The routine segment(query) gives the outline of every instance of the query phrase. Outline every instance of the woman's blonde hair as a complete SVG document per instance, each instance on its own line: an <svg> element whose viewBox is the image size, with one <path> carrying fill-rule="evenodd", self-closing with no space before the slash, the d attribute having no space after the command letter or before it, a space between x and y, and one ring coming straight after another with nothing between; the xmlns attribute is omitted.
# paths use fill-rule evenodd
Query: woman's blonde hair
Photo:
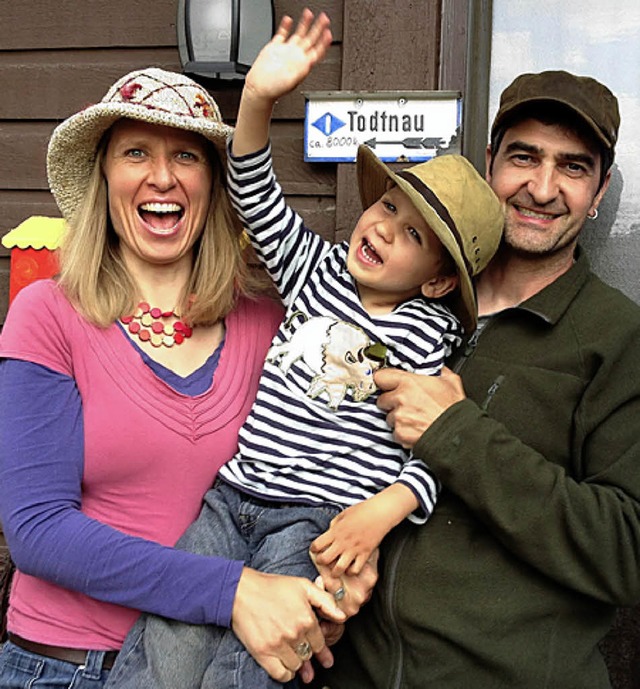
<svg viewBox="0 0 640 689"><path fill-rule="evenodd" d="M77 210L69 221L61 243L59 283L67 296L87 319L99 326L106 327L125 315L133 313L141 296L138 287L123 262L119 249L119 240L109 220L106 179L101 171L108 141L108 133L100 142L86 193ZM242 254L240 240L242 229L227 195L224 171L219 157L213 146L209 145L212 174L212 197L203 232L193 247L194 259L190 278L176 306L184 319L192 326L211 324L226 316L233 307L239 294L250 296L255 292L259 279L250 272Z"/></svg>

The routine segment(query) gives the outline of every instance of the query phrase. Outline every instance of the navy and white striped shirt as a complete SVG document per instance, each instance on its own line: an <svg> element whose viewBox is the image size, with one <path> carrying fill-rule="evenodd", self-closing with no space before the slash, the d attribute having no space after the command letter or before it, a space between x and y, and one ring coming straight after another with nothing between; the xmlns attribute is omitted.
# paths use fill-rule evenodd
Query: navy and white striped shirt
<svg viewBox="0 0 640 689"><path fill-rule="evenodd" d="M376 407L377 392L371 375L376 366L376 345L386 347L386 365L428 375L437 374L451 350L461 342L461 327L445 305L418 297L398 305L392 313L371 317L362 307L355 283L346 267L348 243L331 244L304 226L302 218L287 206L272 169L270 146L257 153L233 159L229 151L229 194L258 255L273 280L287 311L267 357L255 404L239 435L239 453L220 470L221 478L243 491L274 502L330 503L345 507L367 498L396 482L402 482L415 492L422 509L408 518L421 524L432 512L440 484L424 463L412 456L394 441L383 411Z"/></svg>

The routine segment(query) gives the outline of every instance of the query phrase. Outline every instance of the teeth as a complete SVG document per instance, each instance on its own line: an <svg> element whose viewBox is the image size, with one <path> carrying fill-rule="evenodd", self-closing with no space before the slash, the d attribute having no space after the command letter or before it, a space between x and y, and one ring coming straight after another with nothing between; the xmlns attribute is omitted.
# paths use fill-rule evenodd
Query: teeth
<svg viewBox="0 0 640 689"><path fill-rule="evenodd" d="M523 215L535 219L540 219L545 220L552 219L555 217L554 215L540 212L536 212L528 209L522 208L518 208L519 212Z"/></svg>
<svg viewBox="0 0 640 689"><path fill-rule="evenodd" d="M362 251L364 256L370 263L378 265L382 262L380 258L375 251L366 240L363 242Z"/></svg>
<svg viewBox="0 0 640 689"><path fill-rule="evenodd" d="M141 209L144 211L158 213L174 213L179 212L183 209L180 205L173 203L146 203L141 205Z"/></svg>

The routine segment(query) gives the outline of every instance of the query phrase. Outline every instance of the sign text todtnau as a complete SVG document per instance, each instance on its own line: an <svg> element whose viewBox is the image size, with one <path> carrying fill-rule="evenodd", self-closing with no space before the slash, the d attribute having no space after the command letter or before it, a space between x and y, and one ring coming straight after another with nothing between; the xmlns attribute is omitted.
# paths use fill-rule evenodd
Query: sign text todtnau
<svg viewBox="0 0 640 689"><path fill-rule="evenodd" d="M344 92L306 92L305 135L305 162L354 162L359 144L367 144L383 161L424 161L443 153L459 153L462 103L461 95L456 92L431 91L385 92Z"/></svg>

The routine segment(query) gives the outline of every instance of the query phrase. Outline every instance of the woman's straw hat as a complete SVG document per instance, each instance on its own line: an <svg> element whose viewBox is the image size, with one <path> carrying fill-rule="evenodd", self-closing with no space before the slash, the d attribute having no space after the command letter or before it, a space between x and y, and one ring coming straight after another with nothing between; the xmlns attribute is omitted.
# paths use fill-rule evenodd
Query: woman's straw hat
<svg viewBox="0 0 640 689"><path fill-rule="evenodd" d="M146 68L126 75L115 83L100 102L88 107L66 119L54 130L48 146L47 167L49 186L65 219L72 217L86 191L101 137L118 119L127 118L199 133L214 144L224 161L226 141L233 129L223 123L218 106L205 89L184 75L155 68Z"/></svg>

